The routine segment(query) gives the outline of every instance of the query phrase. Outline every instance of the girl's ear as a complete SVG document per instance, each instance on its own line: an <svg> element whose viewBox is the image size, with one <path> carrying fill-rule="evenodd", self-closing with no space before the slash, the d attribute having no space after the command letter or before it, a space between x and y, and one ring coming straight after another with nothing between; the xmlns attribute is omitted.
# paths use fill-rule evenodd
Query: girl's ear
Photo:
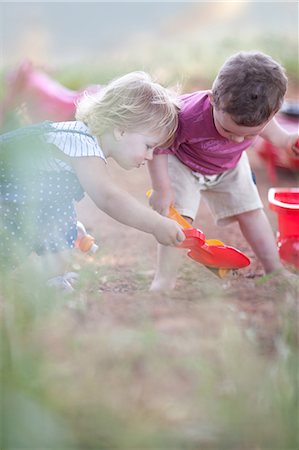
<svg viewBox="0 0 299 450"><path fill-rule="evenodd" d="M117 128L114 128L113 132L114 138L117 140L115 141L120 141L125 134L125 131L121 129Z"/></svg>

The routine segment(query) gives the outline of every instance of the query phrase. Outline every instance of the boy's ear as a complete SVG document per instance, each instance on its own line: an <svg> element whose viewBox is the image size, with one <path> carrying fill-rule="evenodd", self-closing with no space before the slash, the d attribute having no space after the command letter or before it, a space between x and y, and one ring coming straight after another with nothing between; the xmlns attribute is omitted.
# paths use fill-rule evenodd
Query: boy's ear
<svg viewBox="0 0 299 450"><path fill-rule="evenodd" d="M121 140L125 133L125 131L121 129L117 128L114 128L113 132L114 138L118 141L120 141Z"/></svg>
<svg viewBox="0 0 299 450"><path fill-rule="evenodd" d="M213 107L214 104L213 95L212 91L208 91L208 94L210 102Z"/></svg>

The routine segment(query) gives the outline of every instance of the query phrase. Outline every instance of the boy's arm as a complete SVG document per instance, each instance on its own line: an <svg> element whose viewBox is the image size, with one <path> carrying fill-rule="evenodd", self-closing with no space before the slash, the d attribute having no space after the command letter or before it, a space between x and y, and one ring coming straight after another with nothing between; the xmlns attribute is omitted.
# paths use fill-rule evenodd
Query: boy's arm
<svg viewBox="0 0 299 450"><path fill-rule="evenodd" d="M150 175L152 183L152 193L149 202L153 209L157 211L158 213L163 215L167 215L169 211L169 207L173 202L173 195L170 180L168 173L168 154L158 154L154 155L153 159L147 163L148 168Z"/></svg>
<svg viewBox="0 0 299 450"><path fill-rule="evenodd" d="M292 157L299 156L299 148L296 144L299 137L298 133L290 133L286 130L281 127L274 117L266 126L260 134L260 136L270 142L277 147L285 149L287 151L287 155Z"/></svg>
<svg viewBox="0 0 299 450"><path fill-rule="evenodd" d="M185 237L181 229L176 222L162 216L143 205L134 198L114 184L107 171L105 162L97 157L82 157L78 158L70 158L70 162L76 173L83 188L98 207L103 211L116 220L124 224L154 235L159 242L165 245L178 245L183 241Z"/></svg>

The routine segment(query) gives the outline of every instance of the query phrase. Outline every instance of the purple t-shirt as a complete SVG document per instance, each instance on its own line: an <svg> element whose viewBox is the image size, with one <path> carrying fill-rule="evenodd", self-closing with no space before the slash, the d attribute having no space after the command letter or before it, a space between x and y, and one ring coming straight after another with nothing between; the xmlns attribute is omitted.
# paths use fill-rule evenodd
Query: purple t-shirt
<svg viewBox="0 0 299 450"><path fill-rule="evenodd" d="M212 175L221 173L236 166L241 156L242 152L248 148L252 143L254 139L247 139L241 143L236 143L221 136L216 129L214 124L211 106L207 91L198 91L193 93L180 96L181 106L181 110L179 114L179 123L174 142L170 148L166 149L156 149L154 154L169 153L174 154L181 162L196 172L206 175Z"/></svg>

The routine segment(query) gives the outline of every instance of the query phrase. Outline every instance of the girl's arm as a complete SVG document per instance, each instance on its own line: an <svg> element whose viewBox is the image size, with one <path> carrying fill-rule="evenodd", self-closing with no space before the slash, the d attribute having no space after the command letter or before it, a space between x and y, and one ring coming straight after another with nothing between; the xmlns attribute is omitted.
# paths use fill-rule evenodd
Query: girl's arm
<svg viewBox="0 0 299 450"><path fill-rule="evenodd" d="M116 220L124 224L154 235L158 242L165 245L178 245L183 241L185 237L179 225L174 221L164 217L153 211L140 203L133 197L113 183L107 171L105 162L97 157L81 157L79 158L70 158L72 166L76 173L83 188L98 207L100 209Z"/></svg>
<svg viewBox="0 0 299 450"><path fill-rule="evenodd" d="M168 154L158 154L154 155L153 159L147 163L152 183L152 193L149 202L153 209L157 211L158 213L163 215L167 215L169 211L169 207L173 202L173 195L170 180L168 173Z"/></svg>

